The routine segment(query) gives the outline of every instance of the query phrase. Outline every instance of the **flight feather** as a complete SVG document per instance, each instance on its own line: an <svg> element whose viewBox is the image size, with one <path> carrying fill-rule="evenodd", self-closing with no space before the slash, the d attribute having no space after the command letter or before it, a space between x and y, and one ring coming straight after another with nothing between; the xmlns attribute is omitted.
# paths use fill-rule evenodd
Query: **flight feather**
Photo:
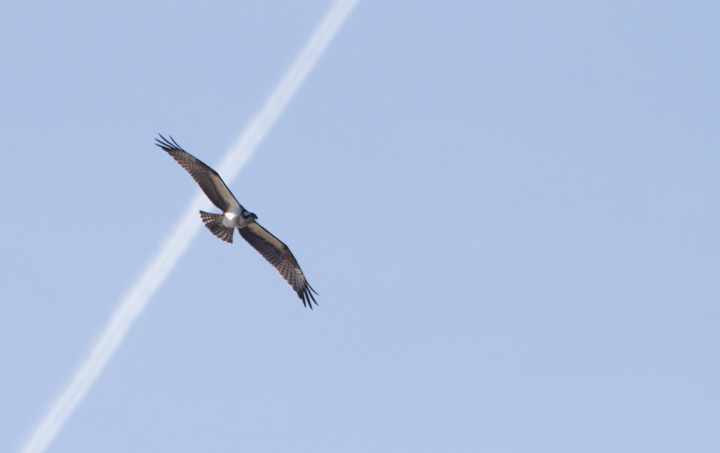
<svg viewBox="0 0 720 453"><path fill-rule="evenodd" d="M190 174L213 204L224 212L228 210L232 204L237 202L232 194L218 173L201 161L185 151L170 136L170 140L165 139L161 134L161 139L156 139L157 145L167 152Z"/></svg>
<svg viewBox="0 0 720 453"><path fill-rule="evenodd" d="M305 305L306 304L312 308L312 302L317 303L313 295L314 291L307 281L297 261L287 246L259 224L255 222L239 230L240 235L268 261L277 270L296 292Z"/></svg>

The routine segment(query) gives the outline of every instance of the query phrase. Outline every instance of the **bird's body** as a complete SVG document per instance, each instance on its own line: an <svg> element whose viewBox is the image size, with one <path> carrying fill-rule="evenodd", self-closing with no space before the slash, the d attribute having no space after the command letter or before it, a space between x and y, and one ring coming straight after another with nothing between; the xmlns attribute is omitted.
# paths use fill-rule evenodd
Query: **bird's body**
<svg viewBox="0 0 720 453"><path fill-rule="evenodd" d="M247 226L250 222L244 220L240 215L242 211L239 206L234 209L232 208L224 213L223 216L222 224L224 227L235 228L241 228Z"/></svg>
<svg viewBox="0 0 720 453"><path fill-rule="evenodd" d="M301 300L312 309L313 302L317 305L313 295L314 291L305 278L303 273L294 257L287 246L256 222L257 216L244 208L237 200L218 174L211 168L182 149L172 138L168 140L161 135L160 139L156 139L157 145L167 152L184 168L188 171L214 205L221 210L223 214L214 214L200 211L201 218L210 231L225 242L232 243L234 229L238 228L239 234L267 260L271 263L296 292Z"/></svg>

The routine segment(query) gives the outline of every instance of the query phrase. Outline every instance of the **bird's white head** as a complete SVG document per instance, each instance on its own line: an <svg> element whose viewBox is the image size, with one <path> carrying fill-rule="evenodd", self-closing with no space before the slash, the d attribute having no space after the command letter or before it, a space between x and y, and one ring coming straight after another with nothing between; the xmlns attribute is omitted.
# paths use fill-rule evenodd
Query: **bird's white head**
<svg viewBox="0 0 720 453"><path fill-rule="evenodd" d="M259 217L255 214L248 211L244 211L241 215L243 219L250 219L254 220L258 218Z"/></svg>

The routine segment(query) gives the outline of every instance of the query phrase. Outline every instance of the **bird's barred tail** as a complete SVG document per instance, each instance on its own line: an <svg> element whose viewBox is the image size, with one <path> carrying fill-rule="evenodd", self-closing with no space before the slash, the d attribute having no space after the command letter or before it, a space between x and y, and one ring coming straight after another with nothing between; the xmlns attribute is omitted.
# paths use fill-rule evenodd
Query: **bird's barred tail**
<svg viewBox="0 0 720 453"><path fill-rule="evenodd" d="M223 215L219 214L214 214L201 211L200 212L201 217L207 228L216 236L226 242L231 243L233 242L233 235L234 229L222 226Z"/></svg>

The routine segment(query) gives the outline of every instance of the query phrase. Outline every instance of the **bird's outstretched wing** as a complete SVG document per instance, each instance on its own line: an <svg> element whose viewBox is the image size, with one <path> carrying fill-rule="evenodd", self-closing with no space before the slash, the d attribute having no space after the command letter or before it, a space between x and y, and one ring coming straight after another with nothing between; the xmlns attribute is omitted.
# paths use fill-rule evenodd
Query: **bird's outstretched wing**
<svg viewBox="0 0 720 453"><path fill-rule="evenodd" d="M317 304L312 293L317 294L308 283L301 269L293 255L287 246L273 235L256 222L239 229L239 234L252 246L269 262L273 265L276 269L291 286L295 291L303 302L304 306L309 306L312 310L312 303Z"/></svg>
<svg viewBox="0 0 720 453"><path fill-rule="evenodd" d="M171 136L169 141L160 134L160 139L156 139L156 145L160 147L171 155L184 169L188 171L214 205L224 212L234 203L239 204L222 179L214 170L195 157L183 150L174 140Z"/></svg>

